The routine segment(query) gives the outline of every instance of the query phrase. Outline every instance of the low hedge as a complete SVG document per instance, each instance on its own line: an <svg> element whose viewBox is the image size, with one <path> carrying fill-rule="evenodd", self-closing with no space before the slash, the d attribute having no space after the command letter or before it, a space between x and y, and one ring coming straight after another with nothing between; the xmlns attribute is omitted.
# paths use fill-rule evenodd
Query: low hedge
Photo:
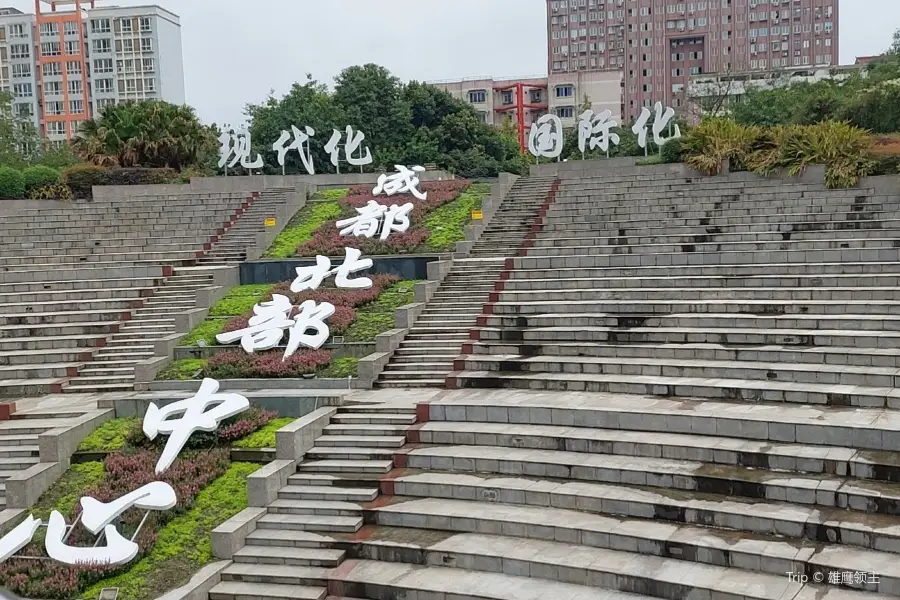
<svg viewBox="0 0 900 600"><path fill-rule="evenodd" d="M157 169L143 168L117 168L109 169L92 165L80 165L64 170L63 175L63 180L72 190L77 199L92 199L92 186L133 185L153 185L175 183L179 181L179 175L175 170L168 168Z"/></svg>
<svg viewBox="0 0 900 600"><path fill-rule="evenodd" d="M24 169L22 173L24 179L26 195L37 188L59 184L61 180L61 176L60 172L52 168L41 165L36 165Z"/></svg>
<svg viewBox="0 0 900 600"><path fill-rule="evenodd" d="M26 189L24 176L21 172L13 168L5 166L0 166L0 198L7 199L24 199Z"/></svg>

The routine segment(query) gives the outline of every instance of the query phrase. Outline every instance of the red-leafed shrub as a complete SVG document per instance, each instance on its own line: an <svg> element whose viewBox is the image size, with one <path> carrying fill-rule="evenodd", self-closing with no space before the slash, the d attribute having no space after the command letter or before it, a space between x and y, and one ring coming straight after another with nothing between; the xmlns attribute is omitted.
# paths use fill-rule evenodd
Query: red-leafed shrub
<svg viewBox="0 0 900 600"><path fill-rule="evenodd" d="M468 180L448 180L420 184L419 189L427 194L426 200L421 200L410 194L402 194L391 196L372 196L372 190L374 186L362 185L352 187L347 196L339 200L342 210L341 216L333 222L329 222L320 227L309 240L297 248L295 256L343 256L345 247L357 248L365 255L394 254L414 253L428 238L429 232L425 225L425 218L431 211L459 197L461 192L471 184ZM380 204L387 206L411 203L415 206L409 215L410 227L405 233L393 232L384 242L378 237L369 238L363 237L341 236L334 222L358 215L356 209L367 205L370 200L374 200Z"/></svg>
<svg viewBox="0 0 900 600"><path fill-rule="evenodd" d="M185 445L185 449L207 449L219 445L223 445L247 435L266 425L269 421L277 416L277 412L265 410L259 406L251 405L248 409L221 422L220 426L213 432L196 431L190 437ZM128 445L136 448L147 447L157 447L162 448L168 440L167 436L161 435L151 441L143 432L141 421L136 421L126 435L126 441ZM243 432L240 436L234 437L238 431Z"/></svg>
<svg viewBox="0 0 900 600"><path fill-rule="evenodd" d="M160 529L172 519L192 507L201 489L223 474L229 465L229 450L222 448L205 451L184 453L162 474L155 474L155 466L160 454L159 450L147 449L130 452L118 452L108 455L104 463L105 477L99 484L82 492L81 496L90 496L102 502L110 502L152 481L165 481L175 489L177 504L173 509L166 511L151 511L135 541L140 549L137 560L153 547ZM129 568L135 561L120 566L103 565L67 566L49 559L43 560L11 559L0 565L0 586L22 597L41 598L48 600L66 600L79 597L80 591L104 578ZM133 507L121 515L117 527L122 536L130 538L144 517L145 511ZM69 546L91 547L96 539L84 527L76 526L66 542ZM36 536L35 541L21 552L24 556L47 557L42 544L36 542L43 536ZM65 514L69 523L73 523L82 509L77 500Z"/></svg>
<svg viewBox="0 0 900 600"><path fill-rule="evenodd" d="M328 302L335 306L335 312L324 321L328 325L330 336L342 335L356 319L356 308L374 301L384 289L400 280L398 276L390 274L371 275L373 284L371 288L357 290L333 287L333 281L317 289L295 293L290 290L291 282L282 282L275 285L261 301L271 301L273 293L289 297L294 307L290 315L292 317L299 313L299 305L308 300L312 300L318 303ZM248 321L253 315L252 310L242 316L231 319L223 328L223 332L237 331L249 327ZM244 372L248 367L242 366L237 370L235 361L228 360L216 372L221 374L220 378L235 378L237 372ZM289 330L285 330L281 342L285 344L289 336Z"/></svg>
<svg viewBox="0 0 900 600"><path fill-rule="evenodd" d="M331 361L331 353L323 350L300 350L286 360L283 360L283 351L277 350L248 354L242 350L228 350L217 354L210 358L204 370L204 376L219 379L250 378L296 378L307 374L311 374Z"/></svg>

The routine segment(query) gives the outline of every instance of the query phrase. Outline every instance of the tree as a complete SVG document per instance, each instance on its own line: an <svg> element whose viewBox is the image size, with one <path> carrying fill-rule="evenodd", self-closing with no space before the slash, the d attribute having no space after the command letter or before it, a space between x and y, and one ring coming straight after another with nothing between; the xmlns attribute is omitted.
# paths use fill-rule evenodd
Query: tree
<svg viewBox="0 0 900 600"><path fill-rule="evenodd" d="M262 105L248 105L245 112L250 121L254 150L263 156L266 164L264 171L270 173L280 172L276 153L270 147L282 131L311 126L317 133L309 141L316 172L334 172L330 157L324 150L334 128L343 133L347 125L366 134L365 144L371 149L374 169L387 170L398 164L417 164L434 163L461 176L474 177L496 176L499 171L527 174L527 161L521 154L515 133L511 136L482 121L472 106L431 85L414 81L404 84L383 67L370 64L346 68L336 79L335 91L331 93L308 74L306 84L295 84L288 94L279 99L271 94ZM285 158L285 173L307 173L297 152L289 152Z"/></svg>
<svg viewBox="0 0 900 600"><path fill-rule="evenodd" d="M42 145L39 133L30 119L15 112L12 93L6 92L0 92L0 165L22 168L39 155Z"/></svg>
<svg viewBox="0 0 900 600"><path fill-rule="evenodd" d="M73 143L74 150L83 160L102 166L169 168L180 170L205 163L210 154L214 153L218 144L213 129L202 124L191 107L179 106L156 100L135 101L106 107L99 117L85 122Z"/></svg>

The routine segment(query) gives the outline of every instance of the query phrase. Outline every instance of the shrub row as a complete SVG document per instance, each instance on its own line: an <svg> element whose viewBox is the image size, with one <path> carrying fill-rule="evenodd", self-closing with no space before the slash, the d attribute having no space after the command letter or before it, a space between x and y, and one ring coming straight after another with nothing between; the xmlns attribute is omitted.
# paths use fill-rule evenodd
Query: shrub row
<svg viewBox="0 0 900 600"><path fill-rule="evenodd" d="M90 165L80 165L64 170L63 175L63 180L71 189L76 199L92 199L92 186L129 185L150 185L176 183L181 181L181 177L175 170L168 168L153 169L149 168L108 168Z"/></svg>
<svg viewBox="0 0 900 600"><path fill-rule="evenodd" d="M868 132L843 122L827 121L812 125L794 125L767 127L747 126L728 119L721 118L706 121L689 132L681 141L684 162L690 167L710 175L718 174L725 159L730 161L732 170L745 170L767 175L784 168L792 175L798 175L808 166L820 164L826 167L826 186L830 188L845 188L855 186L862 177L876 172L877 163L873 153L874 139Z"/></svg>
<svg viewBox="0 0 900 600"><path fill-rule="evenodd" d="M7 166L0 166L0 198L7 199L18 199L44 196L33 196L36 191L54 186L60 183L61 175L57 170L42 165L28 167L21 171Z"/></svg>

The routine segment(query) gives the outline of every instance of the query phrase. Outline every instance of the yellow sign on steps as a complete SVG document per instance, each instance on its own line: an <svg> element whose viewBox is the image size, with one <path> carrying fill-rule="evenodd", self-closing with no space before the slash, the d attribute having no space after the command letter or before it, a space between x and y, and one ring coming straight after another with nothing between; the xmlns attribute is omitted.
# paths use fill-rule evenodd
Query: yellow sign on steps
<svg viewBox="0 0 900 600"><path fill-rule="evenodd" d="M270 218L266 218L264 222L266 228L267 227L272 227L276 226L276 219L271 217Z"/></svg>
<svg viewBox="0 0 900 600"><path fill-rule="evenodd" d="M472 219L475 220L482 220L483 218L483 214L481 210L473 210L472 213Z"/></svg>

